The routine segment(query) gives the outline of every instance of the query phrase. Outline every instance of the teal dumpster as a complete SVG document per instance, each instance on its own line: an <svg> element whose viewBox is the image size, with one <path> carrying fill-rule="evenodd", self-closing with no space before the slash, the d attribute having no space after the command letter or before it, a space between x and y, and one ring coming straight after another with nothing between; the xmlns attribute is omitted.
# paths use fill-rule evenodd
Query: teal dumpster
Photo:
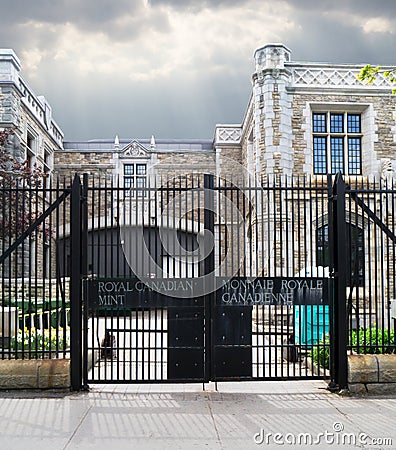
<svg viewBox="0 0 396 450"><path fill-rule="evenodd" d="M294 309L295 340L296 344L310 347L310 346L318 344L320 340L324 339L325 335L329 333L329 305L297 305Z"/></svg>

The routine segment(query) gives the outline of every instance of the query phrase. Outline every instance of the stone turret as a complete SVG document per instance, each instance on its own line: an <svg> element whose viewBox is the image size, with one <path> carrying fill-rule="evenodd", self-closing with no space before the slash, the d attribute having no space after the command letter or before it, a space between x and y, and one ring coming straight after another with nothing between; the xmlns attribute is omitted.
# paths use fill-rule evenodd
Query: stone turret
<svg viewBox="0 0 396 450"><path fill-rule="evenodd" d="M267 69L285 69L285 62L289 62L291 58L291 51L287 47L282 44L268 44L256 50L254 55L256 67L256 72Z"/></svg>
<svg viewBox="0 0 396 450"><path fill-rule="evenodd" d="M292 114L291 103L292 99L286 88L290 83L290 71L287 65L291 58L291 51L282 44L269 44L256 50L254 54L255 64L255 72L252 77L253 87L254 141L255 147L250 159L254 161L256 173L268 175L278 174L291 176L293 170L292 147L292 129L291 118Z"/></svg>

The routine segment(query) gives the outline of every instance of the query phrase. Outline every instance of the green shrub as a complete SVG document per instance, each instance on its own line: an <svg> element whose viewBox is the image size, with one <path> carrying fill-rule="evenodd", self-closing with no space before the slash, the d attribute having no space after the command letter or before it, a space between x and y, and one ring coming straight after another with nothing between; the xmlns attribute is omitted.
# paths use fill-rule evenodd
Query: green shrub
<svg viewBox="0 0 396 450"><path fill-rule="evenodd" d="M319 341L318 345L313 348L309 354L315 364L327 369L331 366L329 365L330 355L330 338L327 334L324 339Z"/></svg>
<svg viewBox="0 0 396 450"><path fill-rule="evenodd" d="M350 344L352 351L362 354L388 354L394 352L395 348L394 330L383 330L373 327L365 330L361 329L357 331L353 330L351 334Z"/></svg>
<svg viewBox="0 0 396 450"><path fill-rule="evenodd" d="M394 330L384 330L374 327L364 330L352 330L349 341L349 346L351 350L360 354L388 354L395 353L395 334ZM313 348L309 354L315 364L327 369L330 367L330 340L329 335L326 335L324 339L320 341L318 345Z"/></svg>

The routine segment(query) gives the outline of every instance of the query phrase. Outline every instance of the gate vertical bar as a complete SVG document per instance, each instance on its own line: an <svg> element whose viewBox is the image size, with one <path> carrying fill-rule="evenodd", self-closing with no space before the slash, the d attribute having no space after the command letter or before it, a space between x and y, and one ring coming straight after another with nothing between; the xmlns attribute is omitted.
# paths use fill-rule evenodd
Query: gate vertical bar
<svg viewBox="0 0 396 450"><path fill-rule="evenodd" d="M328 244L329 252L328 250L329 258L329 287L328 293L330 301L329 308L329 324L330 340L329 344L330 346L329 350L330 356L330 374L331 380L328 386L328 390L337 390L335 379L335 358L334 354L335 342L335 329L334 322L335 324L334 301L335 297L334 290L334 250L335 246L334 239L334 213L333 182L332 175L328 173L327 180L328 212Z"/></svg>
<svg viewBox="0 0 396 450"><path fill-rule="evenodd" d="M88 174L84 173L83 178L81 202L81 276L86 280L88 273ZM87 296L86 287L82 285L82 305L84 322L83 320L83 360L82 364L83 378L83 388L88 390L88 381L87 383L88 375L88 321Z"/></svg>
<svg viewBox="0 0 396 450"><path fill-rule="evenodd" d="M214 299L214 279L215 259L214 246L215 242L214 219L214 174L204 174L204 181L204 244L206 248L204 250L207 255L203 262L203 275L205 278L205 284L204 288L205 292L205 347L204 382L208 382L213 379L214 373L214 368L212 362L213 357L212 352L212 335ZM210 252L207 252L207 245L211 245Z"/></svg>
<svg viewBox="0 0 396 450"><path fill-rule="evenodd" d="M81 284L81 186L80 177L76 175L72 184L71 200L70 223L70 246L71 252L70 259L71 263L70 276L70 336L71 380L71 387L73 391L77 391L81 389L82 385L82 319Z"/></svg>
<svg viewBox="0 0 396 450"><path fill-rule="evenodd" d="M347 330L346 291L347 259L346 236L346 225L345 198L346 186L340 173L336 175L333 190L333 245L329 248L330 252L334 252L332 260L334 264L334 286L332 326L332 344L331 349L333 364L333 380L329 388L343 389L347 388Z"/></svg>

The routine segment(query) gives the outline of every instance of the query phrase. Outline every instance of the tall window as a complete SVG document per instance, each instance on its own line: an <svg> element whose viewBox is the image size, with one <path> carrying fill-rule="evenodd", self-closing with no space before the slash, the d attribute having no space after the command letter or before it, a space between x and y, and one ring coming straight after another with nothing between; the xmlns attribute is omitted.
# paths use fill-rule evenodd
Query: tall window
<svg viewBox="0 0 396 450"><path fill-rule="evenodd" d="M35 153L35 144L36 142L34 137L28 132L27 135L27 141L26 143L29 150L33 153Z"/></svg>
<svg viewBox="0 0 396 450"><path fill-rule="evenodd" d="M45 181L44 179L45 187L49 188L51 184L51 180L52 172L51 174L52 161L52 157L49 152L46 149L44 152L44 163L43 168L45 176Z"/></svg>
<svg viewBox="0 0 396 450"><path fill-rule="evenodd" d="M346 246L347 250L347 267L350 268L347 273L347 286L362 286L364 281L364 237L362 229L352 224L348 223L347 226ZM329 266L329 232L328 225L324 225L316 230L316 237L317 249L316 254L317 266Z"/></svg>
<svg viewBox="0 0 396 450"><path fill-rule="evenodd" d="M124 164L124 187L126 191L126 195L135 196L135 192L139 198L147 195L144 188L146 187L147 166L146 164L138 163L132 163L130 164Z"/></svg>
<svg viewBox="0 0 396 450"><path fill-rule="evenodd" d="M341 113L315 112L313 115L313 152L314 174L325 174L329 173L334 174L340 172L347 175L361 175L361 143L362 139L361 126L361 114L351 113Z"/></svg>

